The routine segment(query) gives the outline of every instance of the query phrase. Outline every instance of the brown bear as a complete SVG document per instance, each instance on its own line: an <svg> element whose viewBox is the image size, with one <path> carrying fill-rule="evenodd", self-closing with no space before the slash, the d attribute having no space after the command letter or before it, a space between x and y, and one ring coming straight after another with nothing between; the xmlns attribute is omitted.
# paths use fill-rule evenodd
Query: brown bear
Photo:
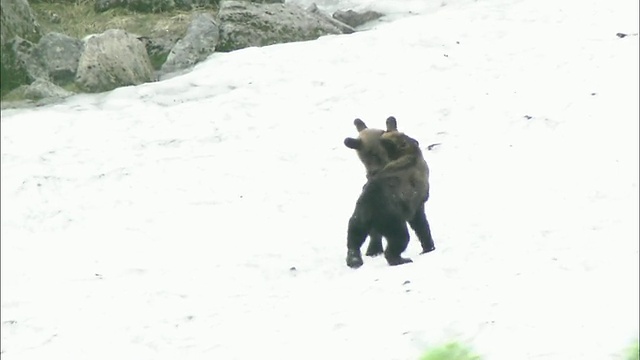
<svg viewBox="0 0 640 360"><path fill-rule="evenodd" d="M387 131L380 132L373 128L366 135L380 134L376 141L359 139L345 139L346 146L357 150L367 170L368 179L358 200L353 214L349 221L347 240L347 266L354 268L360 267L363 263L360 249L367 236L371 234L370 248L375 241L381 241L380 235L387 239L387 247L384 253L389 265L398 265L411 262L411 259L401 257L409 242L409 235L406 224L407 221L416 233L422 245L424 254L435 249L429 226L424 210L424 204L429 196L428 167L416 140L397 130L396 118L390 117L387 120ZM355 120L356 126L361 132L367 128L362 121ZM390 161L380 169L379 163L386 158ZM372 147L366 148L364 144L372 144ZM376 151L376 156L370 157Z"/></svg>
<svg viewBox="0 0 640 360"><path fill-rule="evenodd" d="M353 138L349 137L344 140L344 143L348 148L356 150L358 156L365 168L366 172L366 178L368 179L384 167L389 162L389 158L379 139L385 130L369 128L360 118L354 119L354 124L358 132L358 138ZM367 256L376 256L383 253L382 236L373 229L369 235L370 241L366 253Z"/></svg>

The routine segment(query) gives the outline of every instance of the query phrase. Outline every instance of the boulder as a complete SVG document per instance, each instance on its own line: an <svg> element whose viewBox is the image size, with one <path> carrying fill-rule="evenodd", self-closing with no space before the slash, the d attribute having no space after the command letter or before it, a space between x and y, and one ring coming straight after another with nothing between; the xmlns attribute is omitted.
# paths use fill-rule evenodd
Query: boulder
<svg viewBox="0 0 640 360"><path fill-rule="evenodd" d="M366 23L377 19L385 15L374 11L367 11L362 13L351 10L346 11L337 11L333 14L333 18L342 22L354 28L362 25Z"/></svg>
<svg viewBox="0 0 640 360"><path fill-rule="evenodd" d="M75 82L78 87L87 92L99 92L108 91L123 86L136 85L155 80L153 68L143 42L139 40L137 36L128 33L122 30L110 29L99 35L92 35L85 39L84 50L79 61Z"/></svg>
<svg viewBox="0 0 640 360"><path fill-rule="evenodd" d="M2 46L12 40L15 35L23 38L32 42L37 42L41 35L41 29L27 0L0 0L0 41Z"/></svg>
<svg viewBox="0 0 640 360"><path fill-rule="evenodd" d="M255 46L263 46L282 43L313 40L325 35L338 34L344 34L335 24L323 16L319 16L296 5L287 3L257 3L246 0L222 0L220 6L219 16L220 26L220 41L216 51L230 51Z"/></svg>
<svg viewBox="0 0 640 360"><path fill-rule="evenodd" d="M324 18L324 21L329 21L342 31L342 33L347 34L355 33L355 29L349 25L342 22L333 18L328 15L323 13L317 6L314 2L306 10L316 15Z"/></svg>
<svg viewBox="0 0 640 360"><path fill-rule="evenodd" d="M16 36L4 47L3 56L11 57L10 62L13 67L19 73L9 74L12 80L16 80L14 88L20 85L29 84L39 78L47 78L47 74L44 65L36 55L36 45L30 41L17 36ZM4 82L7 78L5 78L3 73L2 81Z"/></svg>
<svg viewBox="0 0 640 360"><path fill-rule="evenodd" d="M44 69L48 78L56 84L63 85L73 82L75 78L79 60L83 50L83 43L82 41L63 34L53 32L47 34L41 38L36 47L35 55L39 58L39 62L43 64Z"/></svg>
<svg viewBox="0 0 640 360"><path fill-rule="evenodd" d="M52 98L60 99L74 94L44 79L37 79L29 85L23 85L10 92L7 96L21 99L38 100Z"/></svg>
<svg viewBox="0 0 640 360"><path fill-rule="evenodd" d="M182 39L177 42L169 54L166 61L161 68L161 73L165 74L188 68L205 59L214 52L219 40L219 27L212 15L205 13L196 13L193 17L186 34Z"/></svg>
<svg viewBox="0 0 640 360"><path fill-rule="evenodd" d="M32 43L37 42L41 35L41 29L27 0L0 0L0 86L2 93L4 93L23 84L27 84L34 79L29 75L24 63L20 61L20 55L13 52L17 48L15 40L17 36L23 40L19 42L26 41Z"/></svg>

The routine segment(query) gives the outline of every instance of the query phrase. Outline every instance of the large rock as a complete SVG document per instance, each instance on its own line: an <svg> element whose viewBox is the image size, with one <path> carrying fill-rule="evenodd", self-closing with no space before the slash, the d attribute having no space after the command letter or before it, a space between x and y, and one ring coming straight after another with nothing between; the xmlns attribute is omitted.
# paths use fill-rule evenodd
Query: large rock
<svg viewBox="0 0 640 360"><path fill-rule="evenodd" d="M285 3L256 3L246 0L223 0L220 5L219 17L220 23L220 42L217 47L217 51L230 51L253 46L264 46L280 43L313 40L325 35L344 33L336 25L323 16L319 16L296 5Z"/></svg>
<svg viewBox="0 0 640 360"><path fill-rule="evenodd" d="M74 94L44 79L37 79L29 85L23 85L15 89L6 96L21 99L38 100L50 98L54 98L58 99L67 97Z"/></svg>
<svg viewBox="0 0 640 360"><path fill-rule="evenodd" d="M36 54L43 66L48 78L56 84L63 85L73 82L75 78L79 60L83 51L83 41L56 32L47 34L41 38L36 47Z"/></svg>
<svg viewBox="0 0 640 360"><path fill-rule="evenodd" d="M80 89L89 92L99 92L108 91L121 86L136 85L154 80L154 71L143 42L139 40L137 36L129 34L122 30L110 29L99 35L92 35L85 40L85 48L80 58L75 82Z"/></svg>
<svg viewBox="0 0 640 360"><path fill-rule="evenodd" d="M16 85L12 87L14 88L21 85L29 84L39 78L47 78L47 74L42 61L37 57L36 53L37 45L16 35L5 47L3 50L3 56L10 56L10 63L17 72L13 74L9 74L10 78L14 80ZM3 82L6 80L3 73Z"/></svg>
<svg viewBox="0 0 640 360"><path fill-rule="evenodd" d="M188 68L205 59L214 52L219 40L219 28L214 18L210 14L202 13L195 14L184 38L177 42L168 56L166 61L161 68L161 73L165 74Z"/></svg>
<svg viewBox="0 0 640 360"><path fill-rule="evenodd" d="M37 42L41 35L41 30L39 25L35 18L34 14L26 0L0 0L0 87L3 93L28 82L30 78L24 63L20 61L18 54L12 52L16 48L14 40L16 36L32 43Z"/></svg>
<svg viewBox="0 0 640 360"><path fill-rule="evenodd" d="M345 11L337 11L333 14L333 18L342 22L354 28L362 25L369 22L377 19L385 15L378 12L372 11L366 11L361 13L351 10Z"/></svg>
<svg viewBox="0 0 640 360"><path fill-rule="evenodd" d="M15 35L23 38L32 42L37 42L41 35L41 29L27 0L0 0L0 41L2 46L12 40Z"/></svg>
<svg viewBox="0 0 640 360"><path fill-rule="evenodd" d="M322 17L326 21L330 22L335 26L343 32L341 33L347 34L354 33L355 29L351 26L331 17L320 10L314 2L306 10L316 15Z"/></svg>

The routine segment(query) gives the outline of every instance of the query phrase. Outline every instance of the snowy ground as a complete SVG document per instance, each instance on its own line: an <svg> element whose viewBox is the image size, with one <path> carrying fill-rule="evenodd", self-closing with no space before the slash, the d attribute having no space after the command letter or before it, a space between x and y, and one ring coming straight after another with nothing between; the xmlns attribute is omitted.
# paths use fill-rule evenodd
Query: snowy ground
<svg viewBox="0 0 640 360"><path fill-rule="evenodd" d="M449 340L467 341L488 360L538 359L570 360L613 359L638 334L638 76L638 36L616 37L616 33L638 33L638 1L632 0L351 1L342 4L394 14L361 33L214 55L191 72L168 80L95 95L78 95L59 105L1 112L1 301L2 359L416 359L427 347ZM396 115L400 127L423 145L442 143L424 154L431 167L432 193L426 208L438 250L423 256L414 237L406 253L415 263L389 268L383 258L368 258L358 271L345 267L347 222L366 177L356 155L342 144L344 137L357 134L351 122L359 116L372 127L382 127L388 115ZM334 10L337 1L320 2L322 8Z"/></svg>

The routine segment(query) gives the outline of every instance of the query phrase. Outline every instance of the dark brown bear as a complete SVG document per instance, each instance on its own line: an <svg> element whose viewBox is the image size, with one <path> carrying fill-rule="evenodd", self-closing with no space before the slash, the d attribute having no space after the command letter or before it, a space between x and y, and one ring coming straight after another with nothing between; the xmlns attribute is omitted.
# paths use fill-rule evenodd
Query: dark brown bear
<svg viewBox="0 0 640 360"><path fill-rule="evenodd" d="M416 233L423 247L423 253L429 252L435 249L424 210L424 204L428 198L429 191L428 178L428 167L416 140L398 131L395 118L391 117L387 119L387 131L380 135L379 142L390 161L382 168L371 173L356 204L354 212L349 222L347 240L348 252L346 262L349 267L358 268L363 264L360 248L369 234L379 234L387 238L387 247L384 253L388 264L393 266L411 262L411 259L401 257L409 242L409 235L406 222L408 222Z"/></svg>

